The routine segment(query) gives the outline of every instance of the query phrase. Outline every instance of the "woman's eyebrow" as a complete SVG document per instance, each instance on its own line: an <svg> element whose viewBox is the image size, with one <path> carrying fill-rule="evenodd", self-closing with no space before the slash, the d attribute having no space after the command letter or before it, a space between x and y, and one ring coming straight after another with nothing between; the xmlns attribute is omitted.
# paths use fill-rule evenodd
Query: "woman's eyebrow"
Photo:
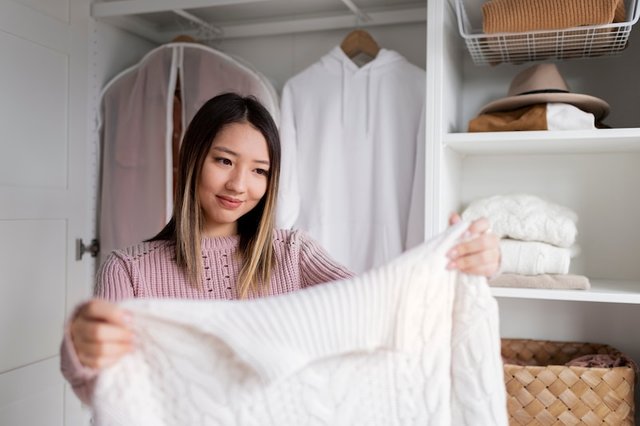
<svg viewBox="0 0 640 426"><path fill-rule="evenodd" d="M237 157L238 155L237 153L227 148L218 146L213 146L212 149L224 152Z"/></svg>

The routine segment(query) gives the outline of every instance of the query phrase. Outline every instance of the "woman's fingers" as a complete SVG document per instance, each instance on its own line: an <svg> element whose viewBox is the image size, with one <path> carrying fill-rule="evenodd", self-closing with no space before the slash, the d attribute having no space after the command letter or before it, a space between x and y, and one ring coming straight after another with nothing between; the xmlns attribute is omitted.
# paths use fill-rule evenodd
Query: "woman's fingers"
<svg viewBox="0 0 640 426"><path fill-rule="evenodd" d="M490 229L490 223L487 219L483 217L476 220L471 223L468 230L472 235L475 234L480 234L484 233Z"/></svg>
<svg viewBox="0 0 640 426"><path fill-rule="evenodd" d="M94 356L88 355L84 353L79 353L78 356L79 359L82 364L88 367L96 369L102 369L110 366L114 364L122 358L129 350L123 352L113 356Z"/></svg>
<svg viewBox="0 0 640 426"><path fill-rule="evenodd" d="M86 342L82 343L83 347L83 354L89 357L103 357L107 358L111 357L120 356L128 352L132 347L132 342L115 342L106 344L100 343L96 343Z"/></svg>
<svg viewBox="0 0 640 426"><path fill-rule="evenodd" d="M93 299L85 304L80 310L78 316L90 319L108 322L122 326L127 327L130 320L130 315L125 311L119 308L113 303L98 299Z"/></svg>
<svg viewBox="0 0 640 426"><path fill-rule="evenodd" d="M133 334L129 327L130 315L112 303L97 299L88 302L80 308L70 326L70 330L72 341L79 359L83 365L94 368L102 368L111 365L132 349L133 345Z"/></svg>
<svg viewBox="0 0 640 426"><path fill-rule="evenodd" d="M488 232L490 228L490 224L487 219L482 218L473 222L469 227L468 232L471 238L458 244L448 252L448 257L451 259L447 269L457 269L465 273L477 275L489 276L493 275L499 270L500 258L499 239L494 235Z"/></svg>
<svg viewBox="0 0 640 426"><path fill-rule="evenodd" d="M453 259L471 254L478 253L488 250L497 250L499 246L499 239L493 234L484 233L476 237L458 244L451 249L448 253L449 257Z"/></svg>
<svg viewBox="0 0 640 426"><path fill-rule="evenodd" d="M449 219L449 225L453 225L461 221L461 217L460 216L457 212L454 212L450 214Z"/></svg>
<svg viewBox="0 0 640 426"><path fill-rule="evenodd" d="M498 249L489 249L469 254L463 255L451 260L449 266L450 270L454 268L466 273L474 273L478 271L489 272L488 275L492 275L497 269L499 265L500 253Z"/></svg>
<svg viewBox="0 0 640 426"><path fill-rule="evenodd" d="M91 343L110 342L130 342L133 337L133 333L127 328L117 325L113 325L105 322L93 321L94 320L87 321L79 318L75 326L74 337L82 341Z"/></svg>

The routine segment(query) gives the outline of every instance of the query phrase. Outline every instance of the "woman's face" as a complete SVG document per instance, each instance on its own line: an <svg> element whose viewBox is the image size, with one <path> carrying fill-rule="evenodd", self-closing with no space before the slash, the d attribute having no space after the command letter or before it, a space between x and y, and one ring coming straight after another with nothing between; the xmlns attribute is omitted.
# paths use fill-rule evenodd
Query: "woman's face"
<svg viewBox="0 0 640 426"><path fill-rule="evenodd" d="M237 235L237 220L253 209L259 202L266 192L270 165L267 143L263 135L249 123L234 123L224 127L217 135L203 164L198 189L198 195L205 219L204 235L208 237Z"/></svg>

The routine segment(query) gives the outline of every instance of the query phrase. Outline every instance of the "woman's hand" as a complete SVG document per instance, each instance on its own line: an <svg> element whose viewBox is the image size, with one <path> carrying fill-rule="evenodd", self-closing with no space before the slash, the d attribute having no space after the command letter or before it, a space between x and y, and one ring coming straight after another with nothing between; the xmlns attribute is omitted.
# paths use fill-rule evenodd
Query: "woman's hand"
<svg viewBox="0 0 640 426"><path fill-rule="evenodd" d="M496 274L499 270L501 254L500 251L499 240L495 235L489 232L490 225L487 219L481 218L472 222L468 231L472 235L465 241L460 243L451 249L447 254L450 259L447 269L457 269L465 273L490 277ZM461 220L460 216L454 212L449 219L450 226Z"/></svg>
<svg viewBox="0 0 640 426"><path fill-rule="evenodd" d="M81 363L86 366L97 369L102 369L112 365L133 348L133 334L128 325L130 321L130 315L112 303L98 299L93 299L82 306L72 321L70 328L71 337L77 354Z"/></svg>

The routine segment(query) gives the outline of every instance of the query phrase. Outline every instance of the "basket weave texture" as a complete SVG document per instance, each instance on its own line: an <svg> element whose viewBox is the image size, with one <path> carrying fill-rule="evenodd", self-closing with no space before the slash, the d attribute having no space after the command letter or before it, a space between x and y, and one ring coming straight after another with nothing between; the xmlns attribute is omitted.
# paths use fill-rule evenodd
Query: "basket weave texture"
<svg viewBox="0 0 640 426"><path fill-rule="evenodd" d="M502 357L509 360L515 360L513 364L505 363L504 368L510 426L532 425L600 425L634 425L634 385L635 373L633 367L593 368L568 366L562 365L582 355L599 354L622 355L619 351L610 346L601 344L515 339L502 339Z"/></svg>

